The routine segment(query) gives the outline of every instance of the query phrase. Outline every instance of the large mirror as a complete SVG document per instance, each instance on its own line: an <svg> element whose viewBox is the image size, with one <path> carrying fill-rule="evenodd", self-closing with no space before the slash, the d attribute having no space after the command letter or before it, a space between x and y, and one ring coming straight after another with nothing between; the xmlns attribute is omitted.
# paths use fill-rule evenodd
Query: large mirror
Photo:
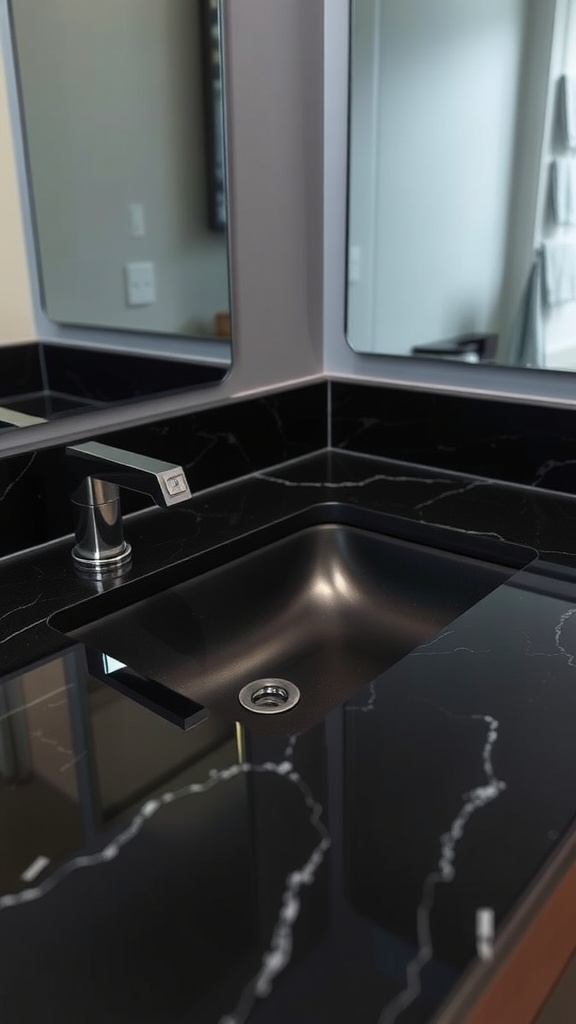
<svg viewBox="0 0 576 1024"><path fill-rule="evenodd" d="M576 0L352 0L347 313L347 340L355 351L576 371Z"/></svg>
<svg viewBox="0 0 576 1024"><path fill-rule="evenodd" d="M55 401L43 407L47 418L75 409L77 396L96 405L215 382L225 376L231 358L230 289L223 91L221 0L15 0L8 0L11 51L17 89L38 273L41 314L54 328L51 348L39 356L41 376L50 362L61 392L74 377L81 382L76 397L61 409ZM10 375L0 372L0 406L13 404ZM74 355L73 340L86 343ZM11 367L18 363L17 353L11 352ZM123 397L120 382L125 379L127 391ZM5 349L0 346L0 370Z"/></svg>

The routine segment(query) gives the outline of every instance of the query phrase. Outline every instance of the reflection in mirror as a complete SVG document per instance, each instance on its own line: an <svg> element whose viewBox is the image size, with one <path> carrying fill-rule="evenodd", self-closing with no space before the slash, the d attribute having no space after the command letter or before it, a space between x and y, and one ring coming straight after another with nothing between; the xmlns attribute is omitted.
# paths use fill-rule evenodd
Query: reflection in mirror
<svg viewBox="0 0 576 1024"><path fill-rule="evenodd" d="M11 0L11 14L44 308L48 318L59 324L191 338L229 337L230 331L230 299L225 195L220 0L44 0Z"/></svg>
<svg viewBox="0 0 576 1024"><path fill-rule="evenodd" d="M451 358L465 361L576 370L576 0L352 0L352 12L347 313L347 340L355 351Z"/></svg>

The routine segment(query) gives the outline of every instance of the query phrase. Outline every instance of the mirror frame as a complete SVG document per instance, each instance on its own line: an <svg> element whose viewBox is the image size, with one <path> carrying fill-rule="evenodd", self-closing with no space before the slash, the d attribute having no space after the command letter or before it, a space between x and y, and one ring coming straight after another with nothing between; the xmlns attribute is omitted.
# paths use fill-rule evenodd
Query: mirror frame
<svg viewBox="0 0 576 1024"><path fill-rule="evenodd" d="M324 289L325 371L330 376L344 376L413 389L466 393L470 396L562 406L576 406L576 380L573 372L502 366L487 366L413 357L357 353L347 344L345 317L347 260L349 76L353 0L328 0L325 15L325 69L324 86L325 120L324 163L325 171L324 212ZM565 5L569 0L556 0L557 5Z"/></svg>

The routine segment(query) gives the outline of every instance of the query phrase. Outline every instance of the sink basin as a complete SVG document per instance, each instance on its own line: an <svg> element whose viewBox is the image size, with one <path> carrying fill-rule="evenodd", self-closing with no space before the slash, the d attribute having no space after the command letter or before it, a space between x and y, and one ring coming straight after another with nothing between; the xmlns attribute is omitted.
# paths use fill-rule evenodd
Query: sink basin
<svg viewBox="0 0 576 1024"><path fill-rule="evenodd" d="M496 588L534 558L529 549L476 540L387 516L379 516L338 505L324 505L288 519L173 568L104 594L52 616L50 624L109 660L130 669L135 699L148 680L160 711L166 695L173 720L179 720L171 696L269 734L294 733L310 727L334 707L349 698ZM279 715L257 714L239 704L238 691L252 680L285 679L297 685L301 694L297 705Z"/></svg>

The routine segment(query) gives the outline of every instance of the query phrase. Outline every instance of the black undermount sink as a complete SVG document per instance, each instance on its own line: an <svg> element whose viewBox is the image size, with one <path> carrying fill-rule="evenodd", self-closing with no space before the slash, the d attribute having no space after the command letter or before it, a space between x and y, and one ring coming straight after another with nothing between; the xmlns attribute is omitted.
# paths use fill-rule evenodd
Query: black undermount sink
<svg viewBox="0 0 576 1024"><path fill-rule="evenodd" d="M269 734L289 734L309 728L333 707L344 702L503 583L535 557L531 550L335 504L315 507L167 569L88 600L51 616L50 625L87 647L90 670L184 727L195 723L203 708ZM263 679L289 680L302 694L296 706L279 714L258 714L241 706L238 695L244 684Z"/></svg>

